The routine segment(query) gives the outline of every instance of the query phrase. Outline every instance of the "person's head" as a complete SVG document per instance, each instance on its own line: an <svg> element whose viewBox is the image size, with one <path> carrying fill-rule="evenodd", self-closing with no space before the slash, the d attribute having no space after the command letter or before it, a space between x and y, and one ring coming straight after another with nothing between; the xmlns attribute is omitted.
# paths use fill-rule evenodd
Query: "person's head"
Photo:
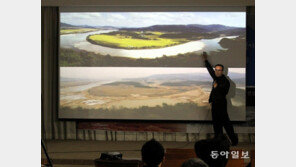
<svg viewBox="0 0 296 167"><path fill-rule="evenodd" d="M222 64L216 64L214 68L215 68L215 73L216 77L221 77L223 75L224 67Z"/></svg>
<svg viewBox="0 0 296 167"><path fill-rule="evenodd" d="M152 167L157 167L162 163L164 156L164 152L165 152L163 147L159 142L154 139L151 139L151 140L145 143L142 147L141 152L142 156L142 160L147 166Z"/></svg>
<svg viewBox="0 0 296 167"><path fill-rule="evenodd" d="M195 147L194 145L196 156L201 159L211 167L225 167L225 165L227 164L228 158L227 160L225 156L220 156L216 159L212 158L211 154L212 154L213 151L218 151L219 153L222 151L229 151L230 145L230 144L226 136L224 135L213 139L201 140L195 143Z"/></svg>
<svg viewBox="0 0 296 167"><path fill-rule="evenodd" d="M205 162L198 158L193 158L191 159L190 159L184 162L181 167L209 167Z"/></svg>

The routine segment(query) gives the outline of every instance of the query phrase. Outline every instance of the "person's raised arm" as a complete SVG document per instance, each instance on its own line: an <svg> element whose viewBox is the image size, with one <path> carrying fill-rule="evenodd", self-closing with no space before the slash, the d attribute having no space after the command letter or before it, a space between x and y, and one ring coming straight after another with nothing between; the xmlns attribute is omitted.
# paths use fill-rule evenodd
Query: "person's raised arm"
<svg viewBox="0 0 296 167"><path fill-rule="evenodd" d="M203 52L202 56L205 63L205 65L209 73L214 80L216 80L216 79L215 70L214 72L213 68L209 62L208 63L207 57L207 53L205 52Z"/></svg>

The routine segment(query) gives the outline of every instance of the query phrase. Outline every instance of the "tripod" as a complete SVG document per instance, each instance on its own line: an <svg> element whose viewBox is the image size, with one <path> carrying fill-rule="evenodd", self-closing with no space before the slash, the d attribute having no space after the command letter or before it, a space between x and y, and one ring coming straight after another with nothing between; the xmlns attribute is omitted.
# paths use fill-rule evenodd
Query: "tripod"
<svg viewBox="0 0 296 167"><path fill-rule="evenodd" d="M42 147L47 159L48 163L48 164L45 165L48 166L53 167L52 164L52 163L47 153L47 152L46 148L42 139L41 138L41 143Z"/></svg>

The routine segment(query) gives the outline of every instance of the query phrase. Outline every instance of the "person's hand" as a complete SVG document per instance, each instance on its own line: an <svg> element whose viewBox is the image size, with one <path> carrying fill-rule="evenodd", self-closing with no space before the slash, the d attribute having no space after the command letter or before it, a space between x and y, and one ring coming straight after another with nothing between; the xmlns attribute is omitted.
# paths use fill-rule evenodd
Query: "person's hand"
<svg viewBox="0 0 296 167"><path fill-rule="evenodd" d="M215 81L213 85L215 89L218 85L216 81Z"/></svg>
<svg viewBox="0 0 296 167"><path fill-rule="evenodd" d="M207 53L205 52L203 52L202 56L204 61L208 60L207 59Z"/></svg>

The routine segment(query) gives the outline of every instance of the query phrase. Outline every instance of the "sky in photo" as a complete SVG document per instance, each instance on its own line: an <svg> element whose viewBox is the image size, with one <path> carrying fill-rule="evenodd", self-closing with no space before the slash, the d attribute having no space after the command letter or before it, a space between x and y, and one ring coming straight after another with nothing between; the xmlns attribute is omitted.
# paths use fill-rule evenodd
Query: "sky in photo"
<svg viewBox="0 0 296 167"><path fill-rule="evenodd" d="M187 24L201 24L205 25L214 24L219 24L227 26L240 27L245 27L246 12L89 12L79 12L71 13L65 12L60 14L60 18L61 22L73 25L103 26L126 27L145 27L155 25L165 25L178 24L182 25Z"/></svg>

